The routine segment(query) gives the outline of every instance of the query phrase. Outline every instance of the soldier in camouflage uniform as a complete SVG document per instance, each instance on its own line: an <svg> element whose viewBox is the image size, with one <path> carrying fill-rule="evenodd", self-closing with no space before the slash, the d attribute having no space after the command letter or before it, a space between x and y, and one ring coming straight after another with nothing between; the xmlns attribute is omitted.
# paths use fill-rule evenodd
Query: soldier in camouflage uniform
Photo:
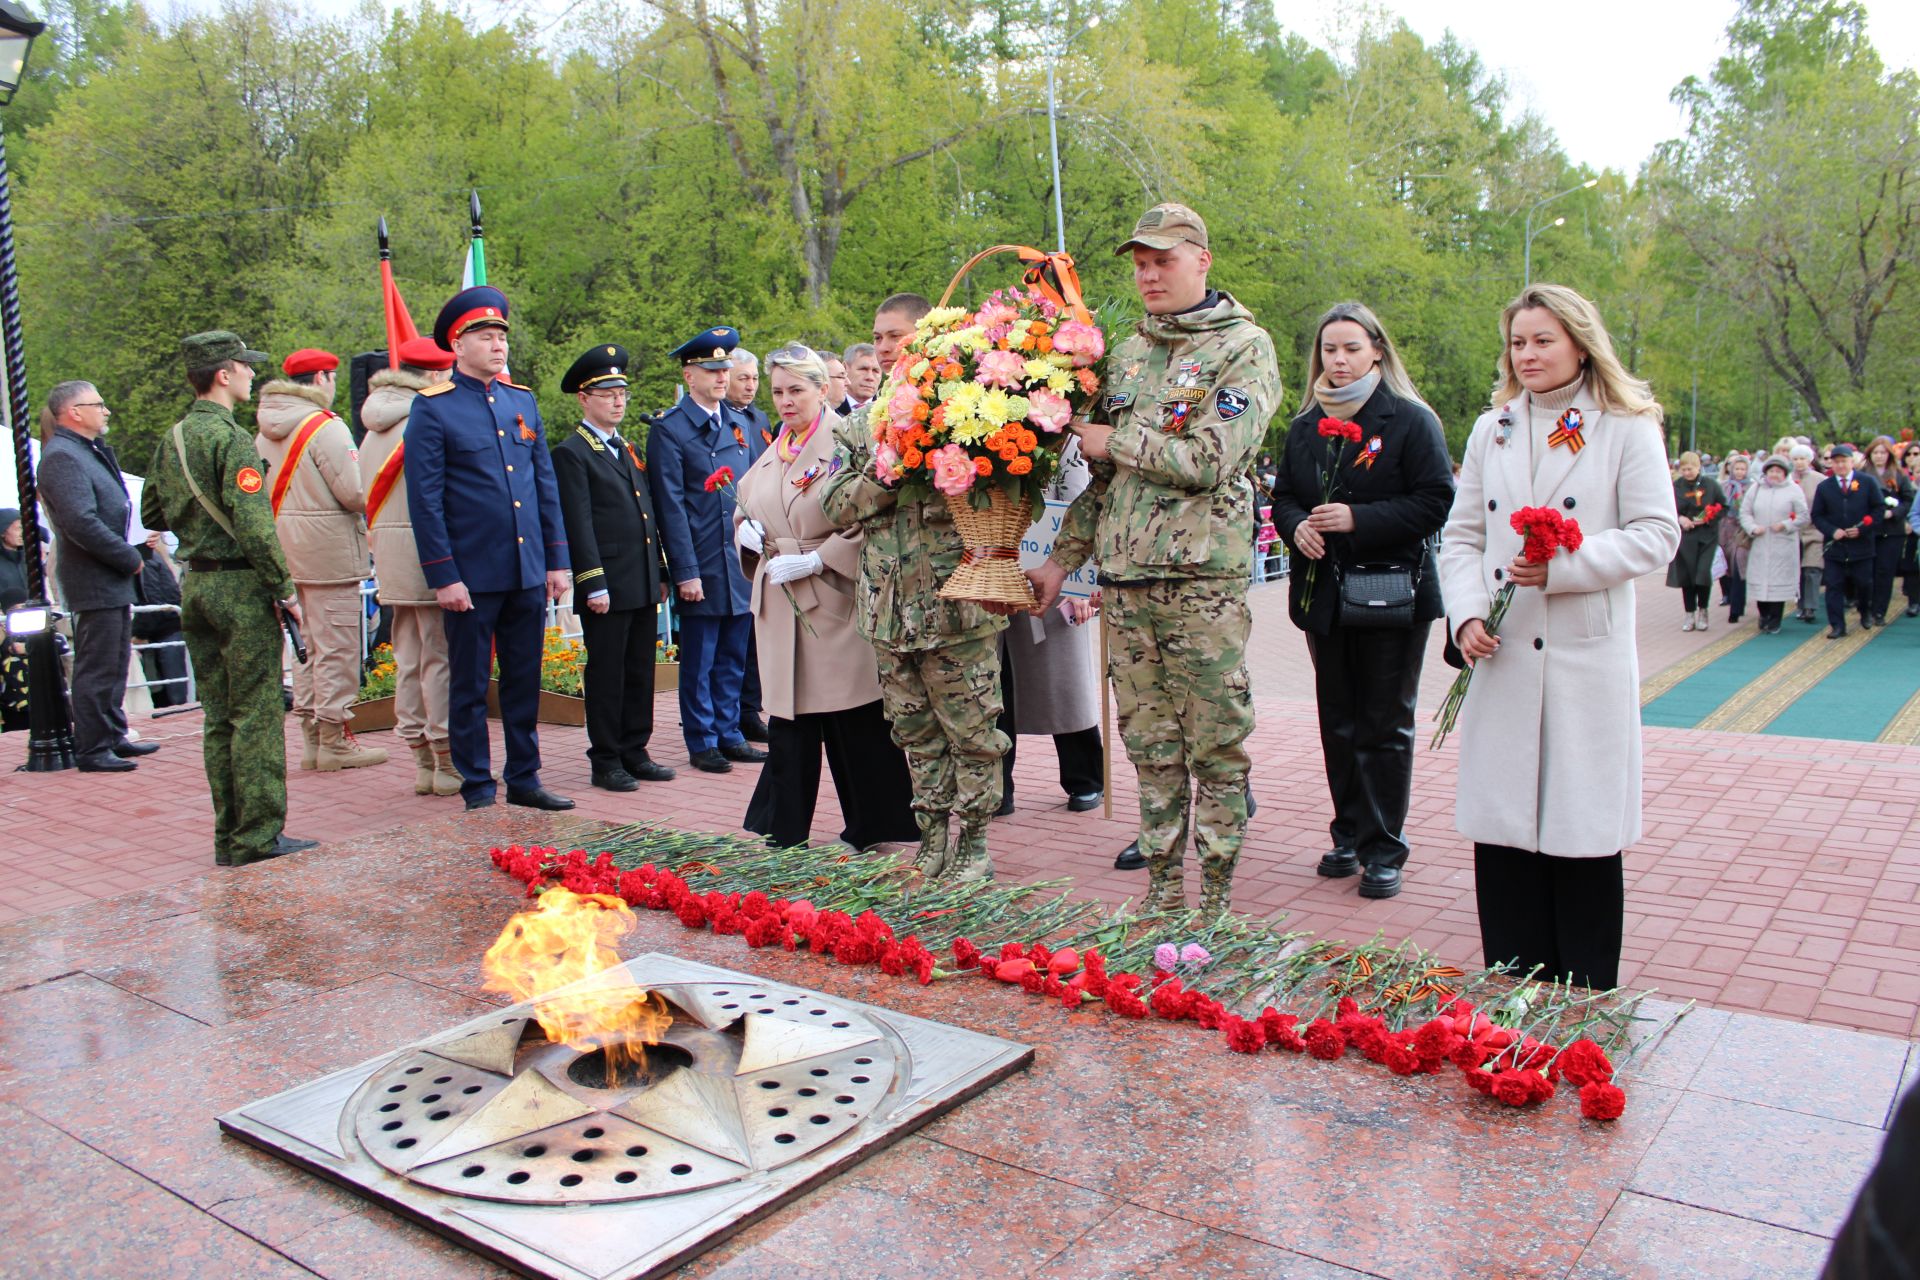
<svg viewBox="0 0 1920 1280"><path fill-rule="evenodd" d="M837 427L835 468L821 483L821 509L842 528L859 523L865 533L856 592L858 630L875 646L881 690L894 741L906 754L914 789L913 806L922 836L914 865L928 878L989 879L992 875L986 829L1003 796L1000 762L1010 741L996 726L1002 708L997 634L1007 623L976 604L940 599L938 589L958 566L964 548L942 497L903 498L875 475L869 429L862 415ZM883 304L879 316L915 320L931 308L916 295L898 295ZM950 819L958 817L957 839L950 833Z"/></svg>
<svg viewBox="0 0 1920 1280"><path fill-rule="evenodd" d="M1074 424L1093 469L1093 482L1069 510L1049 562L1030 573L1043 607L1052 604L1065 577L1092 557L1099 568L1119 722L1128 755L1138 771L1141 809L1139 847L1149 866L1148 907L1161 910L1184 903L1182 864L1189 816L1204 876L1203 912L1225 911L1246 821L1249 759L1242 745L1254 724L1244 651L1250 623L1246 594L1251 568L1253 522L1248 470L1283 394L1272 340L1242 305L1205 283L1211 258L1201 217L1183 205L1160 204L1147 212L1118 252L1131 252L1146 314L1137 332L1116 347L1092 422Z"/></svg>
<svg viewBox="0 0 1920 1280"><path fill-rule="evenodd" d="M203 751L214 811L215 862L222 867L260 861L313 845L283 836L286 796L279 606L298 619L294 588L276 533L254 435L237 424L233 407L250 399L255 365L270 359L229 331L190 335L183 343L186 368L197 398L181 422L162 438L146 477L140 517L149 529L174 531L187 572L182 583L182 627L204 713Z"/></svg>

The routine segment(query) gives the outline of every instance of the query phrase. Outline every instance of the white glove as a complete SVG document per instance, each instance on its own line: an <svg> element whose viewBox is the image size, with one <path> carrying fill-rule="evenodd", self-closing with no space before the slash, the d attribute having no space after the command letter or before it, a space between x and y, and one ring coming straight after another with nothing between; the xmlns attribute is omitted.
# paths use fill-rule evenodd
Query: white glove
<svg viewBox="0 0 1920 1280"><path fill-rule="evenodd" d="M764 550L764 531L757 521L748 519L741 522L736 531L736 540L739 547L744 550L758 554Z"/></svg>
<svg viewBox="0 0 1920 1280"><path fill-rule="evenodd" d="M801 554L776 556L767 562L766 577L771 584L778 585L818 574L824 569L823 561L817 551L811 551Z"/></svg>

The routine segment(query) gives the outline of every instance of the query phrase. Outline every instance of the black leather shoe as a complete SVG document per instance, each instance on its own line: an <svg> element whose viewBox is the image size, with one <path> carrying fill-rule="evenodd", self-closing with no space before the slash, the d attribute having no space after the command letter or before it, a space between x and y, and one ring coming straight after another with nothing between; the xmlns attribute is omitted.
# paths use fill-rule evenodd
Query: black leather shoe
<svg viewBox="0 0 1920 1280"><path fill-rule="evenodd" d="M639 781L672 781L676 776L676 772L671 768L653 761L649 758L643 757L639 760L625 764L625 771Z"/></svg>
<svg viewBox="0 0 1920 1280"><path fill-rule="evenodd" d="M150 755L160 750L160 744L154 742L123 740L111 748L112 754L121 758L130 758Z"/></svg>
<svg viewBox="0 0 1920 1280"><path fill-rule="evenodd" d="M1355 850L1340 848L1335 848L1323 854L1316 868L1317 874L1323 877L1334 878L1343 878L1357 874L1361 870Z"/></svg>
<svg viewBox="0 0 1920 1280"><path fill-rule="evenodd" d="M1249 820L1256 816L1258 811L1257 801L1249 783L1245 790L1245 795Z"/></svg>
<svg viewBox="0 0 1920 1280"><path fill-rule="evenodd" d="M1360 897L1372 899L1384 899L1396 896L1402 889L1402 874L1399 868L1370 864L1363 871L1358 889Z"/></svg>
<svg viewBox="0 0 1920 1280"><path fill-rule="evenodd" d="M1908 604L1905 610L1905 616L1909 618L1920 617L1920 602Z"/></svg>
<svg viewBox="0 0 1920 1280"><path fill-rule="evenodd" d="M598 788L619 792L629 792L638 789L638 781L622 767L603 771L599 770L592 771L591 785Z"/></svg>
<svg viewBox="0 0 1920 1280"><path fill-rule="evenodd" d="M556 795L540 785L532 788L520 789L509 788L506 801L510 805L552 811L572 810L575 806L574 800Z"/></svg>
<svg viewBox="0 0 1920 1280"><path fill-rule="evenodd" d="M719 748L719 752L726 760L742 763L762 763L768 758L768 753L743 742L739 744L724 745Z"/></svg>
<svg viewBox="0 0 1920 1280"><path fill-rule="evenodd" d="M76 762L76 766L80 772L126 772L135 770L138 766L135 762L120 758L109 751L95 756L81 757Z"/></svg>
<svg viewBox="0 0 1920 1280"><path fill-rule="evenodd" d="M1873 629L1877 624L1875 619L1870 616L1862 616L1859 624L1861 630L1865 631Z"/></svg>
<svg viewBox="0 0 1920 1280"><path fill-rule="evenodd" d="M765 723L758 714L749 712L744 715L739 724L740 733L749 742L765 743L769 741L768 729Z"/></svg>
<svg viewBox="0 0 1920 1280"><path fill-rule="evenodd" d="M1833 640L1842 638L1848 633L1846 628L1844 624L1831 627L1826 638Z"/></svg>
<svg viewBox="0 0 1920 1280"><path fill-rule="evenodd" d="M225 861L221 861L221 855L216 854L216 864L227 866L245 866L278 858L296 850L281 849L278 838L274 847L264 852L241 856L227 855Z"/></svg>
<svg viewBox="0 0 1920 1280"><path fill-rule="evenodd" d="M1115 870L1129 871L1142 869L1147 866L1147 858L1140 852L1137 839L1124 848L1114 861Z"/></svg>
<svg viewBox="0 0 1920 1280"><path fill-rule="evenodd" d="M1004 788L1002 800L992 816L997 817L1010 816L1014 811L1014 795L1011 788Z"/></svg>
<svg viewBox="0 0 1920 1280"><path fill-rule="evenodd" d="M691 754L690 762L696 769L711 773L725 773L731 771L732 766L719 750L712 748Z"/></svg>
<svg viewBox="0 0 1920 1280"><path fill-rule="evenodd" d="M465 808L469 811L493 807L496 802L495 796L491 793L484 795L469 795L465 797Z"/></svg>
<svg viewBox="0 0 1920 1280"><path fill-rule="evenodd" d="M272 856L279 856L299 852L317 847L319 841L289 837L282 833L276 837Z"/></svg>
<svg viewBox="0 0 1920 1280"><path fill-rule="evenodd" d="M1102 803L1104 798L1103 792L1097 790L1091 792L1069 795L1066 806L1069 812L1087 812L1099 807Z"/></svg>

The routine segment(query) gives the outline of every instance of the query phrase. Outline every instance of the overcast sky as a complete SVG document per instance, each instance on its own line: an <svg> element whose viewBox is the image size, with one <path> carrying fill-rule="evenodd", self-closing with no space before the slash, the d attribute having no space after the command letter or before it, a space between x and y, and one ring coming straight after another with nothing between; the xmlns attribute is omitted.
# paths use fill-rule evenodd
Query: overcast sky
<svg viewBox="0 0 1920 1280"><path fill-rule="evenodd" d="M1706 75L1725 50L1724 29L1739 5L1733 0L1603 0L1589 4L1515 3L1511 0L1398 0L1385 6L1431 43L1449 30L1478 52L1488 67L1507 76L1515 109L1532 108L1550 125L1573 162L1634 173L1657 143L1677 135L1681 117L1668 98L1673 87L1690 74ZM1911 0L1866 0L1870 37L1888 66L1912 68L1920 64L1920 5ZM1325 15L1341 8L1324 0L1275 0L1280 23L1316 44L1326 45Z"/></svg>

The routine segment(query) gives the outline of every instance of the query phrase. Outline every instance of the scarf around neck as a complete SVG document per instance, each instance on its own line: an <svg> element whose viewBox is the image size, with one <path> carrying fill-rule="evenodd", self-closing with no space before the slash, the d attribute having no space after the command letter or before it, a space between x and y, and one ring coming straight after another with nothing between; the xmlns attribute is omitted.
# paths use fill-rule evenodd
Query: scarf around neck
<svg viewBox="0 0 1920 1280"><path fill-rule="evenodd" d="M1313 385L1313 394L1316 402L1327 415L1349 418L1365 404L1380 384L1381 374L1377 365L1373 370L1343 387L1335 387L1324 373Z"/></svg>

